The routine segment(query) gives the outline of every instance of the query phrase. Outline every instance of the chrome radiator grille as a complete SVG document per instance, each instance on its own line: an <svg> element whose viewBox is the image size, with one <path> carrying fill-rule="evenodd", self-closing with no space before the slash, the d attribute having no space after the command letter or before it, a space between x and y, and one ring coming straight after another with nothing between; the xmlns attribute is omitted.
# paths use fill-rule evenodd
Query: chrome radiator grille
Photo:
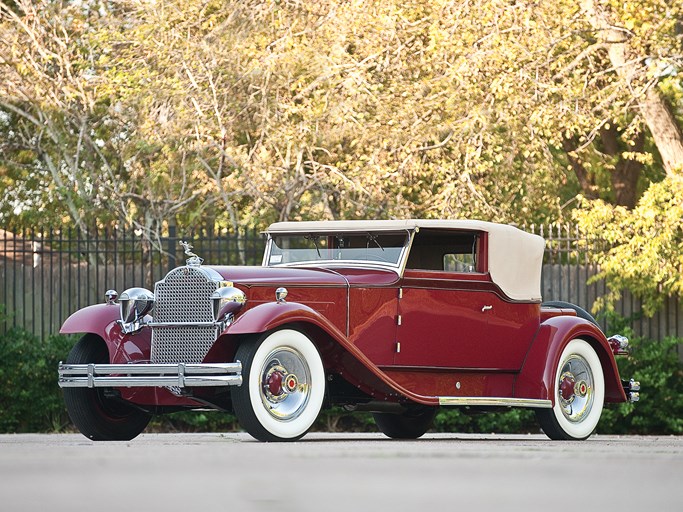
<svg viewBox="0 0 683 512"><path fill-rule="evenodd" d="M218 287L218 283L208 277L201 268L188 266L176 269L167 274L164 280L157 283L155 287L155 299L154 322L213 322L211 295ZM218 336L217 327L204 325L186 326L153 327L152 332L151 361L155 363L201 363Z"/></svg>

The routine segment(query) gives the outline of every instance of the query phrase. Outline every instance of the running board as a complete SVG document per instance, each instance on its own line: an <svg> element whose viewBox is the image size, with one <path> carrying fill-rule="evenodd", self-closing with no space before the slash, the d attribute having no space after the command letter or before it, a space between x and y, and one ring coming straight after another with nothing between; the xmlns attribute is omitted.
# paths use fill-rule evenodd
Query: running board
<svg viewBox="0 0 683 512"><path fill-rule="evenodd" d="M543 408L552 408L552 403L550 400L536 399L514 398L473 397L439 397L439 404L442 406L482 406L505 407Z"/></svg>

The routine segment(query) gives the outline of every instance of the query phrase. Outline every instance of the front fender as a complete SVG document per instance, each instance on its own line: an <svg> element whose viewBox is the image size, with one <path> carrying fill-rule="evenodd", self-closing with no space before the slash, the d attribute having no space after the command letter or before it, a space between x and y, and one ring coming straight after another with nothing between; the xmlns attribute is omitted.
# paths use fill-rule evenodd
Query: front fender
<svg viewBox="0 0 683 512"><path fill-rule="evenodd" d="M223 334L230 335L241 335L265 332L289 323L308 323L319 327L346 352L342 366L346 378L352 376L361 376L357 386L362 389L367 386L368 392L374 395L373 391L382 387L386 396L398 397L402 395L417 403L433 406L438 405L438 398L433 396L422 396L414 393L400 385L372 362L367 357L357 346L349 342L345 334L318 312L303 304L292 302L285 303L267 303L256 306L246 311L227 328ZM375 383L369 386L369 381Z"/></svg>
<svg viewBox="0 0 683 512"><path fill-rule="evenodd" d="M345 339L345 335L333 324L319 313L308 306L296 302L278 303L271 302L259 305L249 309L237 318L226 330L225 334L236 335L258 333L268 331L288 323L299 322L308 322L318 326L334 336L339 340Z"/></svg>
<svg viewBox="0 0 683 512"><path fill-rule="evenodd" d="M121 364L149 360L151 348L151 337L149 329L145 328L136 333L127 335L123 333L117 321L120 317L118 304L99 304L89 306L77 311L68 317L60 329L60 333L65 334L87 333L97 335L106 343L109 353L111 364Z"/></svg>
<svg viewBox="0 0 683 512"><path fill-rule="evenodd" d="M60 330L60 334L87 333L92 333L97 334L103 338L107 337L107 331L111 328L111 324L115 322L120 317L118 304L96 304L81 309L69 316L63 324Z"/></svg>
<svg viewBox="0 0 683 512"><path fill-rule="evenodd" d="M549 319L542 323L528 352L519 375L516 379L514 392L516 397L548 399L554 403L554 393L553 393L555 373L562 352L567 344L573 339L580 338L589 343L596 352L601 362L605 380L605 402L622 402L627 400L619 375L615 359L608 342L601 330L594 324L579 317L567 316L557 316Z"/></svg>

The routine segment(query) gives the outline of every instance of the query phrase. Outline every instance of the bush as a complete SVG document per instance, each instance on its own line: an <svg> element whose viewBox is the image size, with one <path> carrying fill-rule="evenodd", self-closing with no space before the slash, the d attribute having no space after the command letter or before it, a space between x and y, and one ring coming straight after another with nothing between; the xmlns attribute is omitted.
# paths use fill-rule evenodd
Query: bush
<svg viewBox="0 0 683 512"><path fill-rule="evenodd" d="M57 383L57 363L65 358L74 342L73 338L65 336L53 336L43 341L21 329L13 329L0 336L0 358L2 362L0 369L0 411L0 432L7 433L59 431L63 429L69 422L60 390Z"/></svg>
<svg viewBox="0 0 683 512"><path fill-rule="evenodd" d="M508 411L476 414L467 413L458 409L442 409L436 417L433 430L437 432L480 433L536 433L541 432L533 411L524 409L512 409Z"/></svg>
<svg viewBox="0 0 683 512"><path fill-rule="evenodd" d="M622 379L632 378L641 382L640 401L636 403L627 403L606 407L598 427L601 434L683 434L683 364L679 358L678 347L682 340L675 338L668 338L658 342L650 340L636 338L631 340L632 354L627 358L617 358Z"/></svg>
<svg viewBox="0 0 683 512"><path fill-rule="evenodd" d="M209 411L183 411L162 415L154 416L149 426L147 427L146 432L230 432L239 431L240 427L235 416L232 414L221 411L207 410Z"/></svg>

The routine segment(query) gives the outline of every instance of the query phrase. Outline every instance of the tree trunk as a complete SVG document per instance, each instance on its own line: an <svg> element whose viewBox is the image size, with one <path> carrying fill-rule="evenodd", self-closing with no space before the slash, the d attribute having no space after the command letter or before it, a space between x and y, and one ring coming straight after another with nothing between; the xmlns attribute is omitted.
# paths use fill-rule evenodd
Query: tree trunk
<svg viewBox="0 0 683 512"><path fill-rule="evenodd" d="M640 109L651 133L662 158L667 175L683 173L683 134L666 101L655 87L651 87L639 102Z"/></svg>
<svg viewBox="0 0 683 512"><path fill-rule="evenodd" d="M566 138L563 138L562 145L569 163L577 178L583 194L587 199L597 199L599 196L597 187L593 178L586 169L577 157L572 154L576 149L579 144L574 140Z"/></svg>
<svg viewBox="0 0 683 512"><path fill-rule="evenodd" d="M614 197L614 204L632 209L636 206L637 200L637 187L639 179L643 169L643 164L635 160L624 158L622 154L624 150L620 141L620 133L616 126L612 125L608 128L603 127L601 131L601 137L603 149L606 154L613 157L614 167L610 175ZM645 141L644 132L641 131L636 140L634 146L628 151L641 152Z"/></svg>
<svg viewBox="0 0 683 512"><path fill-rule="evenodd" d="M644 92L638 93L633 87L635 78L642 71L639 67L640 60L629 54L630 48L628 40L631 36L629 32L611 24L605 11L595 0L583 0L582 8L597 35L608 47L608 54L612 65L619 77L629 88L638 104L640 112L654 140L656 146L661 156L667 175L680 175L683 171L683 132L672 114L666 101L659 92L655 84L651 84Z"/></svg>

